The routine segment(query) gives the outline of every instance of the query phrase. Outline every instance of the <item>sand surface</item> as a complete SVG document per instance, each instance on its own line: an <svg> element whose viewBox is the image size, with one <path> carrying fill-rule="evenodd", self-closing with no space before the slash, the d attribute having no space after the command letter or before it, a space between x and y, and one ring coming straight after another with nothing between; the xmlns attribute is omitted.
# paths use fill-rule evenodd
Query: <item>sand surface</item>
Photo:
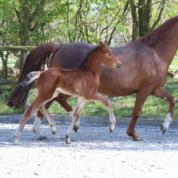
<svg viewBox="0 0 178 178"><path fill-rule="evenodd" d="M79 132L72 137L72 142L69 146L64 143L64 137L67 130L68 126L64 125L57 125L57 133L54 137L51 133L50 129L47 125L43 125L42 128L43 133L49 138L43 141L38 141L32 131L32 125L26 125L20 145L13 145L12 140L18 124L0 124L0 178L29 178L38 177L43 178L47 177L54 178L123 178L169 178L176 177L178 168L178 131L176 127L172 128L163 136L162 136L158 126L149 126L149 125L137 127L137 131L141 134L143 140L139 142L132 141L126 134L127 125L122 125L118 126L113 134L110 134L107 127L97 127L81 126Z"/></svg>

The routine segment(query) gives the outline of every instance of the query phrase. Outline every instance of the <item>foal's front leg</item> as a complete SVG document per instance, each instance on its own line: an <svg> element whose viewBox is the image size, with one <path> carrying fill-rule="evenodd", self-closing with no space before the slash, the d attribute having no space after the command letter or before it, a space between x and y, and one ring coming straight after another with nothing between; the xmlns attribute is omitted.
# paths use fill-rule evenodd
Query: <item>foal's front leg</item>
<svg viewBox="0 0 178 178"><path fill-rule="evenodd" d="M86 101L82 98L78 98L77 104L74 110L72 115L72 119L71 124L67 132L65 142L67 143L65 144L70 144L70 139L74 129L75 129L75 128L77 124L78 121L79 123L79 119L81 110L83 107Z"/></svg>
<svg viewBox="0 0 178 178"><path fill-rule="evenodd" d="M98 93L93 97L92 96L92 100L100 101L100 102L104 104L108 110L109 114L110 124L110 129L109 127L110 132L113 132L115 128L116 121L113 111L112 107L112 103L109 99L109 98L105 96Z"/></svg>

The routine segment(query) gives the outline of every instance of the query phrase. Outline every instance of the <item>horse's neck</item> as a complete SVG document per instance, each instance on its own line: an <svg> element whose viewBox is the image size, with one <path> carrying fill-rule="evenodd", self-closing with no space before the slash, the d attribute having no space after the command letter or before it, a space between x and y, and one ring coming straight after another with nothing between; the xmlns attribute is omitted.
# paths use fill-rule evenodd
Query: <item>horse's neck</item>
<svg viewBox="0 0 178 178"><path fill-rule="evenodd" d="M175 55L178 48L178 23L177 26L177 30L176 28L172 29L166 33L165 34L163 38L161 39L160 40L154 47L154 48L156 51L159 57L160 57L169 65L172 61Z"/></svg>
<svg viewBox="0 0 178 178"><path fill-rule="evenodd" d="M82 68L83 68L83 70L96 74L99 74L100 72L101 61L99 56L96 54L91 54L91 56L89 56L89 57Z"/></svg>
<svg viewBox="0 0 178 178"><path fill-rule="evenodd" d="M144 38L143 39L144 43L153 48L157 53L160 59L161 58L169 67L169 65L173 59L173 58L175 55L178 48L178 17L174 17L170 22L164 24L157 30L156 30L149 35Z"/></svg>

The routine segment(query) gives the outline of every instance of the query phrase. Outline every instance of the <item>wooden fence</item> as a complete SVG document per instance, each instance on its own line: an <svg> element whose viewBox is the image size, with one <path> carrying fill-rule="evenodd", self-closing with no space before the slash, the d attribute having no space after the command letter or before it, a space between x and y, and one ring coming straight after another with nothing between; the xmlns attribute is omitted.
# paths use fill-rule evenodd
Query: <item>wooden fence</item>
<svg viewBox="0 0 178 178"><path fill-rule="evenodd" d="M23 63L23 60L26 55L34 46L0 46L0 89L4 89L6 88L8 89L14 86L16 82L18 75L19 72ZM15 66L16 63L19 63L19 65Z"/></svg>

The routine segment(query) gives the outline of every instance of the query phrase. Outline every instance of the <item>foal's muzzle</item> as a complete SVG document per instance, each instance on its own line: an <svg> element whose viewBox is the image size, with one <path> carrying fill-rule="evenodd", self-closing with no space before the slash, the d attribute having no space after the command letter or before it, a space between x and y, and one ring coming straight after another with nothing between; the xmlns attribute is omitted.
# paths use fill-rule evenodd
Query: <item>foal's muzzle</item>
<svg viewBox="0 0 178 178"><path fill-rule="evenodd" d="M120 63L116 65L116 68L120 68L122 64Z"/></svg>

